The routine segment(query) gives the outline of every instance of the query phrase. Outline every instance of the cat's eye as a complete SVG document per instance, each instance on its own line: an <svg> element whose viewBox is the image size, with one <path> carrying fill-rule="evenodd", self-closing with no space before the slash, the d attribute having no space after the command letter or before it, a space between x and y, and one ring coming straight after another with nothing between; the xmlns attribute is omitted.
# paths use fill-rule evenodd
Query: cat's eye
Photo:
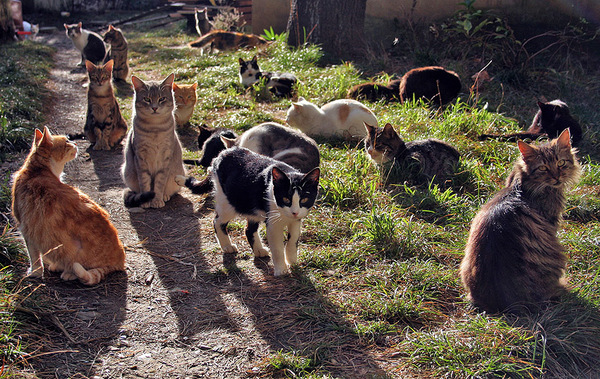
<svg viewBox="0 0 600 379"><path fill-rule="evenodd" d="M564 167L566 163L566 162L567 161L562 159L558 161L557 164L558 167Z"/></svg>
<svg viewBox="0 0 600 379"><path fill-rule="evenodd" d="M301 204L305 204L310 200L307 198L302 198L300 201Z"/></svg>
<svg viewBox="0 0 600 379"><path fill-rule="evenodd" d="M149 103L151 102L151 99L148 97L144 97L143 100L144 102Z"/></svg>
<svg viewBox="0 0 600 379"><path fill-rule="evenodd" d="M285 197L282 198L282 199L284 203L289 203L291 202L289 198Z"/></svg>
<svg viewBox="0 0 600 379"><path fill-rule="evenodd" d="M548 170L549 169L545 166L541 166L537 168L538 170L544 172Z"/></svg>
<svg viewBox="0 0 600 379"><path fill-rule="evenodd" d="M166 97L161 97L160 99L159 97L159 102L162 103L166 101Z"/></svg>

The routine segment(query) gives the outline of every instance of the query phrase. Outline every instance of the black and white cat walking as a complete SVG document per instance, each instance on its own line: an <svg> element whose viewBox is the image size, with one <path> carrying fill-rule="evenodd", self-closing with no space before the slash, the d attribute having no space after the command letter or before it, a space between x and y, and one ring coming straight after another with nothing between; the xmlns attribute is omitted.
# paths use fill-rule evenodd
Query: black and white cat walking
<svg viewBox="0 0 600 379"><path fill-rule="evenodd" d="M265 221L267 239L271 252L274 268L274 275L279 276L288 273L289 266L297 263L297 246L301 231L302 219L307 216L317 197L320 172L318 167L305 174L284 163L239 147L234 147L224 151L212 162L212 177L214 188L215 210L214 228L217 239L224 253L234 253L238 249L232 243L227 232L227 224L238 215L247 219L246 236L255 256L260 257L268 256L268 252L262 244L258 231L259 223ZM290 235L286 245L284 232L286 228Z"/></svg>

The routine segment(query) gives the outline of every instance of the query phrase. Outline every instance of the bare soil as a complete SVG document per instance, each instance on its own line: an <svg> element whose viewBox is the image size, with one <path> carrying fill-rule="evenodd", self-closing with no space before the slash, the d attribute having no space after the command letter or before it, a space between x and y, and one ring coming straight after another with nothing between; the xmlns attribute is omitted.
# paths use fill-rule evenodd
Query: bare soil
<svg viewBox="0 0 600 379"><path fill-rule="evenodd" d="M111 151L92 151L87 141L78 141L79 156L66 167L64 181L80 188L108 211L126 248L127 272L113 274L97 286L87 287L77 282L63 282L57 275L47 274L43 281L31 281L40 285L37 296L50 304L52 314L33 309L39 319L31 317L23 338L29 345L38 349L27 362L29 366L23 373L45 378L232 378L286 376L285 371L265 371L265 359L276 351L293 352L299 355L317 351L312 356L331 376L350 378L380 377L394 370L350 332L345 319L300 270L288 277L274 278L270 260L253 261L241 227L231 232L234 242L244 251L235 256L223 256L214 237L212 227L213 210L210 198L197 196L184 189L163 208L132 214L124 207L122 199L123 184L120 175L122 148ZM53 99L49 108L47 125L54 133L76 133L82 131L86 109L86 73L75 67L81 57L62 32L40 38L57 49L56 64L49 86ZM194 147L196 134L187 132L182 139L183 145Z"/></svg>

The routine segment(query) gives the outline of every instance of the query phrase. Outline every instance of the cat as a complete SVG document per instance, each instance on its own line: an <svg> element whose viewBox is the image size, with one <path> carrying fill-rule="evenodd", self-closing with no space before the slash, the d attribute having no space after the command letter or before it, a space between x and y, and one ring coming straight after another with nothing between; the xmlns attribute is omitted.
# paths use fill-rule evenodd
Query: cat
<svg viewBox="0 0 600 379"><path fill-rule="evenodd" d="M173 90L176 104L175 113L175 118L177 126L183 126L190 123L189 121L193 113L195 105L197 101L197 96L196 91L197 87L197 83L189 84L179 84L173 83Z"/></svg>
<svg viewBox="0 0 600 379"><path fill-rule="evenodd" d="M184 163L188 164L199 165L204 167L208 167L211 165L212 161L220 152L226 148L224 143L221 138L222 136L228 139L234 139L239 136L233 131L229 129L220 127L218 128L211 128L205 125L200 125L199 130L200 132L197 139L199 148L203 153L201 160L189 159L185 159Z"/></svg>
<svg viewBox="0 0 600 379"><path fill-rule="evenodd" d="M103 63L107 54L106 47L101 36L94 32L82 28L82 23L80 22L77 24L64 24L66 31L66 35L73 41L74 45L81 54L81 61L77 66L85 66L85 60L88 60L97 65Z"/></svg>
<svg viewBox="0 0 600 379"><path fill-rule="evenodd" d="M109 54L110 59L114 60L113 75L113 80L125 82L129 74L128 55L128 44L121 30L110 24L108 30L104 35L104 42L110 45Z"/></svg>
<svg viewBox="0 0 600 379"><path fill-rule="evenodd" d="M558 99L548 102L537 101L539 109L527 131L503 135L483 134L479 136L479 140L494 139L507 142L514 142L520 139L535 139L546 136L552 139L557 137L564 130L568 128L570 131L573 146L577 146L582 138L582 129L580 125L571 115L568 107L566 103Z"/></svg>
<svg viewBox="0 0 600 379"><path fill-rule="evenodd" d="M195 8L194 11L195 25L197 33L202 36L210 32L212 28L212 25L209 20L208 13L208 9L205 7L201 9Z"/></svg>
<svg viewBox="0 0 600 379"><path fill-rule="evenodd" d="M297 79L293 74L289 73L265 72L261 71L258 65L256 54L251 60L246 61L239 57L240 71L239 75L241 84L245 87L250 87L264 79L266 89L278 97L290 97L293 93L293 86L297 83Z"/></svg>
<svg viewBox="0 0 600 379"><path fill-rule="evenodd" d="M203 53L205 47L209 45L209 53L216 49L220 51L231 50L246 47L258 47L266 44L269 42L258 35L252 34L246 34L238 32L233 32L222 30L213 30L194 41L188 44L189 47L196 48L201 48Z"/></svg>
<svg viewBox="0 0 600 379"><path fill-rule="evenodd" d="M110 221L108 213L84 193L76 188L62 182L61 177L65 164L76 157L77 147L64 136L51 134L46 126L43 132L36 128L31 150L20 170L15 175L12 190L12 213L24 238L30 260L28 275L32 277L43 277L44 267L53 272L60 272L63 280L79 279L84 285L94 285L101 281L106 275L114 271L125 271L125 252L116 230Z"/></svg>
<svg viewBox="0 0 600 379"><path fill-rule="evenodd" d="M413 141L405 143L394 129L392 125L388 123L382 128L365 123L364 126L366 130L365 149L368 155L374 162L387 168L390 175L389 180L395 181L404 179L420 183L434 181L441 184L454 173L459 164L460 154L455 148L443 141L431 138L423 140Z"/></svg>
<svg viewBox="0 0 600 379"><path fill-rule="evenodd" d="M348 90L346 97L358 100L368 100L373 102L383 100L390 102L400 101L400 94L399 90L401 79L396 79L388 82L388 84L378 83L374 83L372 82L359 84L352 87Z"/></svg>
<svg viewBox="0 0 600 379"><path fill-rule="evenodd" d="M111 76L114 61L110 60L104 65L96 65L86 59L86 67L90 81L87 94L88 102L86 121L84 128L84 134L93 146L93 150L109 150L119 144L122 140L127 132L127 124L120 111L120 109L113 91L111 80Z"/></svg>
<svg viewBox="0 0 600 379"><path fill-rule="evenodd" d="M470 299L477 308L490 313L504 312L519 313L523 306L533 305L558 296L566 290L563 277L567 260L557 236L558 229L565 209L565 192L568 187L577 183L581 173L575 150L571 147L569 129L565 129L558 138L538 147L519 141L518 146L521 154L506 182L506 186L481 208L472 222L464 257L460 267L461 279Z"/></svg>
<svg viewBox="0 0 600 379"><path fill-rule="evenodd" d="M161 208L180 188L173 178L177 175L186 175L182 160L182 147L176 132L176 127L174 115L174 102L173 89L174 74L170 74L164 81L151 81L145 82L133 75L132 82L134 87L133 116L132 126L128 134L124 152L124 163L122 167L122 177L127 188L124 192L124 200L126 207Z"/></svg>
<svg viewBox="0 0 600 379"><path fill-rule="evenodd" d="M461 90L462 86L459 76L454 71L445 70L443 67L431 66L410 69L401 79L399 90L401 103L402 102L414 99L422 99L436 105L444 105L456 98Z"/></svg>
<svg viewBox="0 0 600 379"><path fill-rule="evenodd" d="M235 145L246 148L259 154L267 156L290 165L302 173L306 173L320 165L320 155L318 147L315 141L298 130L273 122L266 122L251 128L238 137L231 138L227 133L235 134L231 131L219 129L214 131L212 136L207 139L203 147L204 154L199 164L206 167L224 150ZM182 186L187 186L194 194L204 194L213 189L209 178L199 181L192 177L176 177L176 181Z"/></svg>
<svg viewBox="0 0 600 379"><path fill-rule="evenodd" d="M268 252L262 244L258 231L259 223L263 220L266 224L266 232L268 244L271 250L275 276L286 275L289 266L297 263L297 247L302 221L314 204L318 193L320 171L317 167L305 174L284 163L240 147L234 147L224 151L213 161L211 175L214 187L215 211L214 228L217 239L224 253L233 253L237 251L237 247L231 243L227 230L227 223L239 215L247 219L248 223L245 234L256 258L268 256ZM286 246L284 234L286 227L289 235Z"/></svg>
<svg viewBox="0 0 600 379"><path fill-rule="evenodd" d="M365 137L365 130L364 123L372 125L377 125L377 119L371 110L361 103L355 100L349 99L334 100L320 108L300 97L298 102L293 103L287 112L286 122L291 126L296 128L313 137L317 136L324 137L341 137L347 139L359 139Z"/></svg>

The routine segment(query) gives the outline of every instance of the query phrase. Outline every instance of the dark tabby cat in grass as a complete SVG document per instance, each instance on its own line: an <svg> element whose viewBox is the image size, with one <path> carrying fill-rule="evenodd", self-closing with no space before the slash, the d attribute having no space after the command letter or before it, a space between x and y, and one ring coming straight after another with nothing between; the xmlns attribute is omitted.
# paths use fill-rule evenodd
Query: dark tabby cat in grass
<svg viewBox="0 0 600 379"><path fill-rule="evenodd" d="M569 130L565 129L558 138L538 147L519 141L518 146L521 154L506 182L506 186L481 208L471 224L471 229L460 270L463 284L471 301L480 309L491 313L506 312L519 313L523 308L555 297L566 291L563 277L566 266L566 257L563 253L564 249L557 236L566 202L565 190L578 182L581 170L574 151L571 147Z"/></svg>
<svg viewBox="0 0 600 379"><path fill-rule="evenodd" d="M114 93L111 81L111 75L113 68L113 60L109 60L106 64L98 66L86 60L86 67L90 81L88 89L88 106L84 133L87 138L93 145L93 150L109 150L120 144L121 141L127 132L127 124L122 115Z"/></svg>
<svg viewBox="0 0 600 379"><path fill-rule="evenodd" d="M103 63L107 52L106 47L101 36L94 32L82 28L82 23L80 22L77 24L64 24L66 34L72 41L77 49L81 54L81 60L78 66L85 66L85 60L88 60L95 64L99 64Z"/></svg>
<svg viewBox="0 0 600 379"><path fill-rule="evenodd" d="M224 253L237 253L237 247L232 244L227 232L227 224L237 216L246 217L248 224L245 234L256 258L268 256L268 252L262 244L258 231L259 223L264 221L266 225L266 234L272 257L275 276L287 274L289 266L297 263L297 246L301 231L302 218L306 217L316 200L318 191L320 170L316 168L304 174L291 166L279 161L240 147L233 147L222 152L213 162L211 175L214 187L215 211L214 227L216 236ZM286 228L288 235L287 245L284 238Z"/></svg>
<svg viewBox="0 0 600 379"><path fill-rule="evenodd" d="M405 143L389 122L382 128L364 123L367 133L365 140L365 149L370 158L383 167L388 181L394 182L401 181L406 181L418 183L433 181L437 183L442 183L453 175L459 164L460 154L455 148L443 141L431 138L423 140L413 141Z"/></svg>
<svg viewBox="0 0 600 379"><path fill-rule="evenodd" d="M120 28L116 28L112 25L109 25L109 28L104 35L104 41L110 45L109 54L109 58L114 61L113 74L113 80L124 82L126 81L129 73L128 56L128 44Z"/></svg>
<svg viewBox="0 0 600 379"><path fill-rule="evenodd" d="M185 160L184 163L198 163L205 167L209 166L216 157L224 150L235 145L246 148L255 152L278 160L288 164L301 172L306 173L320 165L320 157L318 147L315 141L298 130L272 122L268 122L256 126L246 131L239 137L232 131L225 129L213 129L211 135L208 128L202 128L205 134L199 137L199 143L201 137L205 139L202 149L203 155L200 161L193 161ZM192 177L177 177L176 179L180 185L188 187L194 194L203 194L213 189L209 178L199 181Z"/></svg>
<svg viewBox="0 0 600 379"><path fill-rule="evenodd" d="M427 66L413 69L404 74L401 80L399 89L401 101L404 102L414 99L422 99L434 105L443 105L448 103L458 96L462 86L460 78L456 73L437 66Z"/></svg>
<svg viewBox="0 0 600 379"><path fill-rule="evenodd" d="M293 93L293 87L296 83L297 79L293 74L289 73L269 72L261 71L258 65L256 54L251 60L246 61L239 57L240 70L239 74L241 83L245 88L250 87L264 80L264 85L266 89L276 96L281 97L290 97Z"/></svg>
<svg viewBox="0 0 600 379"><path fill-rule="evenodd" d="M577 146L582 138L582 129L580 125L571 115L567 104L562 101L557 99L549 102L538 102L539 109L527 131L523 132L502 135L484 134L478 137L480 140L493 139L504 141L514 142L520 139L536 139L542 137L556 138L562 131L568 128L570 131L573 146Z"/></svg>

